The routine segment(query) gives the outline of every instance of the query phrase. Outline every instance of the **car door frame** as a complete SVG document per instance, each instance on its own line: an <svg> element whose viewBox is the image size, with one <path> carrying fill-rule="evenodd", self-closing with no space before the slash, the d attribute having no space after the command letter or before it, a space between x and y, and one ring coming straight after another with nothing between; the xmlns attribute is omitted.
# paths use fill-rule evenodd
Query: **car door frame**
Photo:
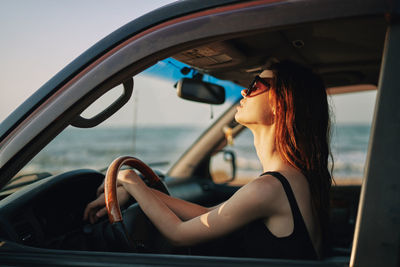
<svg viewBox="0 0 400 267"><path fill-rule="evenodd" d="M173 19L151 27L124 41L98 58L92 63L85 67L65 84L42 100L30 117L26 118L3 139L0 148L2 155L2 166L0 177L10 178L43 147L55 136L71 123L84 107L89 105L89 96L105 83L110 83L127 79L167 56L179 51L207 42L212 38L216 40L230 37L235 34L242 34L249 30L253 31L326 19L390 13L398 16L399 1L396 1L398 9L388 11L388 7L378 1L369 0L360 5L355 1L325 1L321 3L317 1L273 1L261 0L234 4L197 12ZM393 226L398 225L398 217L390 214L397 211L399 206L394 193L398 193L400 185L396 175L395 162L399 162L399 153L392 150L399 132L398 121L396 106L393 102L400 94L395 90L399 77L394 74L399 63L394 62L399 53L393 47L398 41L398 24L393 19L386 43L384 62L382 69L372 134L365 179L362 188L362 194L351 263L356 266L366 263L367 267L383 258L370 256L379 251L380 256L388 257L387 263L391 264L399 260L398 256L392 254L399 246L399 239L391 239L387 242L389 233L399 234ZM3 261L13 257L37 262L58 264L56 260L85 263L104 257L104 262L111 263L111 258L120 263L124 262L157 265L167 260L163 255L119 255L111 253L83 252L73 252L33 249L11 244L8 248L3 244L1 252ZM260 260L202 257L168 256L169 262L199 264L203 263L240 265L244 263L256 266L260 265L277 266L287 265L300 266L336 266L346 264L346 259L339 259L333 262L312 262L277 260ZM383 200L372 205L382 193L387 197ZM245 14L253 19L247 18L245 24L240 18ZM385 129L392 129L388 139L384 133ZM384 235L380 235L382 224L386 227ZM363 243L373 239L372 246ZM223 27L210 27L214 23L217 23ZM381 176L385 176L385 183L380 183ZM56 121L61 117L66 118L61 122ZM388 218L382 221L382 214ZM156 42L160 38L164 38L162 42ZM380 216L378 220L374 220L375 216ZM371 236L371 230L376 232ZM337 8L338 5L346 8ZM387 158L391 160L384 163ZM390 205L391 199L395 201Z"/></svg>

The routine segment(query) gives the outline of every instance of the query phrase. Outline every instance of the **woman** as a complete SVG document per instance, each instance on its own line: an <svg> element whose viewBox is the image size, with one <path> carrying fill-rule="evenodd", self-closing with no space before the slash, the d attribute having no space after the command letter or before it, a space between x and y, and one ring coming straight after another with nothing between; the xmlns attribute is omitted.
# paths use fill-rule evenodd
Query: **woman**
<svg viewBox="0 0 400 267"><path fill-rule="evenodd" d="M237 108L236 121L250 129L254 136L254 144L264 172L260 177L242 187L228 200L215 207L208 208L168 196L147 186L134 171L126 170L120 172L118 178L120 185L118 189L120 203L126 202L130 194L134 197L147 216L165 237L177 246L190 246L229 236L241 239L236 243L243 256L258 257L317 259L321 257L326 235L329 210L329 194L331 178L328 168L329 147L328 143L329 121L329 112L326 92L321 79L309 70L292 62L275 63L270 69L262 72L247 89L242 91L243 98ZM97 199L88 204L83 217L93 222L106 213L104 206L104 195L100 195Z"/></svg>

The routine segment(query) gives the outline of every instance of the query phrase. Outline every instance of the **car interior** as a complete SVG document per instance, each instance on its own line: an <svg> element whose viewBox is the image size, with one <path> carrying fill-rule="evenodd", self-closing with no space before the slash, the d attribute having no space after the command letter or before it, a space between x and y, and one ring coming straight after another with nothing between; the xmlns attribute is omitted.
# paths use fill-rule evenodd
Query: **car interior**
<svg viewBox="0 0 400 267"><path fill-rule="evenodd" d="M377 87L383 47L387 25L383 17L372 16L353 19L346 19L308 23L219 37L211 40L203 40L171 55L175 59L202 73L246 87L256 74L273 62L287 60L291 60L307 65L321 75L330 93L360 91ZM119 240L106 217L92 226L82 221L83 210L88 202L95 198L97 187L104 181L104 172L87 169L69 171L48 179L46 173L38 176L38 181L25 187L10 195L10 191L4 191L1 195L4 200L0 210L0 238L28 247L63 250L113 251L129 251L128 247ZM232 128L235 137L244 129L234 121L234 104L182 157L167 173L156 171L171 195L206 206L216 205L229 198L241 186L228 183L215 183L210 170L210 161L213 155L225 147L227 142L221 129L225 124ZM361 185L333 185L331 197L331 249L330 256L350 256ZM202 246L189 248L177 248L168 243L147 219L133 199L129 204L122 208L125 226L138 244L134 252L144 253L198 255L215 255L215 248L218 244L207 244ZM212 141L200 142L208 138ZM191 163L189 172L187 161Z"/></svg>

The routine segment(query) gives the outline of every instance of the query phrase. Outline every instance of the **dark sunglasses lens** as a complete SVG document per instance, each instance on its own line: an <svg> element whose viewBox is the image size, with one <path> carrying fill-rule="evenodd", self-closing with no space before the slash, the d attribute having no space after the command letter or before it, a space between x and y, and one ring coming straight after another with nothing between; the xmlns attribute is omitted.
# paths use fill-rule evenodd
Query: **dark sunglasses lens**
<svg viewBox="0 0 400 267"><path fill-rule="evenodd" d="M256 77L247 89L246 92L246 96L249 96L254 90L255 92L256 87L255 87L257 79Z"/></svg>
<svg viewBox="0 0 400 267"><path fill-rule="evenodd" d="M261 82L264 86L265 85L269 90L270 84L263 79L258 76L256 76L252 83L250 85L246 90L246 92L245 96L249 96L252 92L257 91L258 87L256 85L257 82Z"/></svg>

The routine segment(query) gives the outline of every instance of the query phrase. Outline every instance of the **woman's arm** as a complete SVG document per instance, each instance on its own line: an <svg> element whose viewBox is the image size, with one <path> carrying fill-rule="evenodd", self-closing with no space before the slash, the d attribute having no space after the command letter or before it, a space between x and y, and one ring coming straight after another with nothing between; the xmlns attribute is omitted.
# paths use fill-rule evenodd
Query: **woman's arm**
<svg viewBox="0 0 400 267"><path fill-rule="evenodd" d="M118 179L124 187L137 201L143 211L164 236L177 245L191 245L219 237L235 230L249 222L259 218L265 218L272 212L270 204L274 197L274 191L268 182L264 182L259 179L257 179L238 190L230 199L218 207L186 221L184 221L160 198L158 193L146 186L146 185L134 171L124 171L119 174Z"/></svg>
<svg viewBox="0 0 400 267"><path fill-rule="evenodd" d="M168 208L172 210L181 220L185 221L193 218L203 214L211 210L216 207L208 208L204 207L200 205L193 203L180 199L172 197L166 194L155 189L151 189L151 190L155 196L156 196L163 202L168 206Z"/></svg>
<svg viewBox="0 0 400 267"><path fill-rule="evenodd" d="M169 207L181 220L185 221L205 213L217 207L208 208L186 201L176 198L170 196L155 189L151 189L155 195ZM105 206L104 187L104 182L97 190L97 198L88 204L84 212L83 220L88 220L92 223L94 223L100 218L107 214L107 210ZM129 194L123 186L119 185L117 188L117 194L118 200L121 205L125 204L129 199Z"/></svg>

